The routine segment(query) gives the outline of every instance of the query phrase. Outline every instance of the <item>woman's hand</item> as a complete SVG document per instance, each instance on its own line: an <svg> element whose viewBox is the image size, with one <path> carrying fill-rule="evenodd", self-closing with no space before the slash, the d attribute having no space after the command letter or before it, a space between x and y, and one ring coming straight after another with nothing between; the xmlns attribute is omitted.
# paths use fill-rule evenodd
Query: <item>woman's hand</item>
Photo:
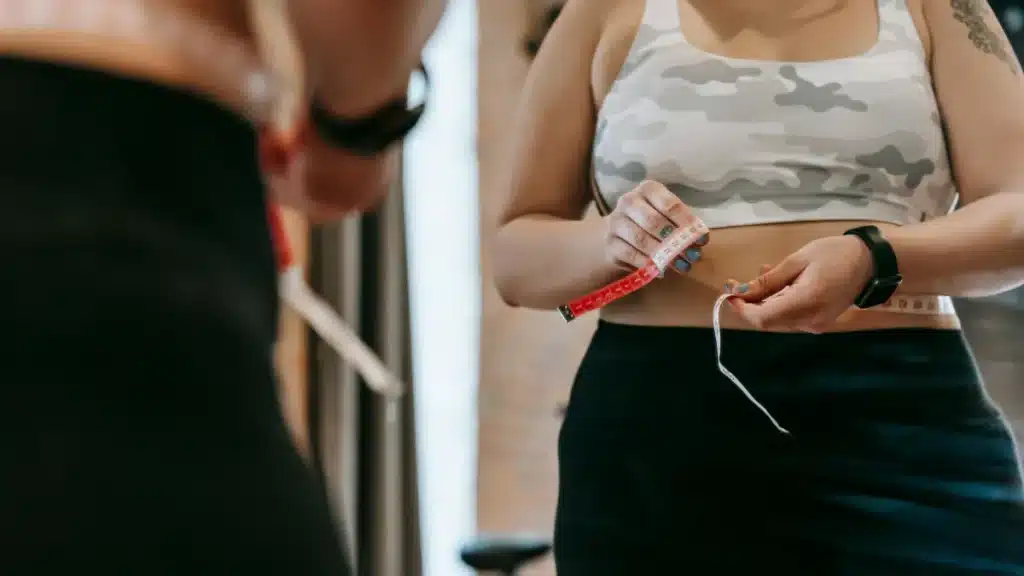
<svg viewBox="0 0 1024 576"><path fill-rule="evenodd" d="M736 296L728 301L741 317L759 330L791 330L820 333L829 327L844 311L848 310L873 275L873 258L864 243L854 236L832 236L813 241L775 266L769 267L758 277L747 283L730 282L725 289Z"/></svg>
<svg viewBox="0 0 1024 576"><path fill-rule="evenodd" d="M614 210L606 217L605 254L611 265L630 270L644 267L663 241L675 230L688 224L693 217L688 207L659 182L646 181L624 195L618 202ZM671 268L679 274L685 274L701 257L701 247L708 243L709 237L705 236L676 259Z"/></svg>
<svg viewBox="0 0 1024 576"><path fill-rule="evenodd" d="M340 219L347 214L371 209L384 198L399 172L397 154L392 151L373 157L363 157L333 148L303 125L290 135L267 131L260 138L260 158L270 197L274 202L303 211L313 222L323 222Z"/></svg>

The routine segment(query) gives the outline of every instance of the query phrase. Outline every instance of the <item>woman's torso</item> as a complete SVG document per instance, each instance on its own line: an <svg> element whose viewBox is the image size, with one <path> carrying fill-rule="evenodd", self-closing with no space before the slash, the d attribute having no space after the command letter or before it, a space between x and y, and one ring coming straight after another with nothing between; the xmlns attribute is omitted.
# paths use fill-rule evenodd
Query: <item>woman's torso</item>
<svg viewBox="0 0 1024 576"><path fill-rule="evenodd" d="M250 14L251 0L24 0L0 0L0 54L25 57L97 69L196 92L254 120L266 120L270 115L274 97L270 92L274 88L263 55L265 48L261 43L258 15ZM279 4L268 0L264 3L269 11Z"/></svg>
<svg viewBox="0 0 1024 576"><path fill-rule="evenodd" d="M247 326L245 331L267 350L276 332L276 285L260 171L255 157L256 135L250 122L274 111L248 108L240 85L187 54L222 63L247 58L252 72L265 71L246 0L0 0L0 76L8 87L0 104L0 113L16 138L7 143L2 182L19 221L3 227L8 244L29 247L26 271L50 248L57 254L40 258L55 270L78 265L65 259L68 247L97 271L96 290L137 289L132 298L166 299L167 308L215 310L225 321ZM123 265L116 275L103 275L103 266ZM230 306L224 306L223 294L234 295ZM133 278L114 282L128 271ZM27 131L18 129L22 124L35 126ZM185 46L190 39L200 45Z"/></svg>
<svg viewBox="0 0 1024 576"><path fill-rule="evenodd" d="M608 19L592 65L592 89L600 111L594 149L595 189L599 203L613 201L632 186L631 178L659 180L675 191L713 226L712 239L701 260L685 277L669 272L665 278L607 307L601 314L606 321L631 324L708 326L711 322L711 307L728 279L746 281L756 276L763 265L777 263L809 242L870 221L884 230L895 225L895 211L876 201L869 210L857 198L848 201L861 209L828 208L819 203L821 196L799 196L788 201L810 206L807 216L779 216L787 207L782 203L756 206L758 193L786 184L828 189L835 171L847 170L855 179L857 167L830 153L844 140L843 130L863 130L848 120L825 132L813 125L831 120L806 91L803 116L781 115L755 93L745 99L723 74L763 76L762 82L805 83L807 76L818 80L818 99L843 94L845 74L866 75L847 80L887 86L889 110L898 112L900 106L920 106L924 115L920 126L910 123L902 130L875 130L871 144L883 152L875 156L876 166L887 171L901 171L883 164L892 144L924 142L932 157L930 180L896 190L892 179L869 175L860 177L862 185L878 187L893 207L918 188L932 212L940 211L953 193L938 114L928 75L929 40L919 0L826 0L787 4L776 2L749 3L732 0L678 0L673 11L672 0L623 0ZM740 183L729 209L701 206L703 186L692 182L711 179L699 172L709 165L727 173L729 154L736 153L738 162L780 162L782 182L732 179ZM956 316L850 311L834 326L838 331L891 327L958 328ZM746 150L735 144L745 138L789 138L824 133L830 141L802 143L808 152L795 158L767 158L775 149L755 140ZM697 86L690 95L675 96L675 115L651 110L672 88L673 77L688 76L685 80ZM886 64L882 52L893 48L900 53L910 77L898 78L899 70L876 70ZM881 33L896 9L903 10L904 26L896 36ZM721 314L723 327L748 328L726 306ZM681 149L685 159L666 170L665 148ZM668 145L646 149L628 136L646 137ZM714 97L712 109L693 96L699 89ZM900 86L923 99L919 102L900 101ZM807 132L790 129L778 118L803 122ZM887 122L874 111L859 110L866 121ZM852 99L838 104L855 112L864 105ZM899 217L920 220L921 215L905 209ZM651 21L664 29L660 38L652 32ZM718 183L729 181L724 172L717 173ZM908 161L901 178L914 169ZM629 77L639 72L642 82Z"/></svg>

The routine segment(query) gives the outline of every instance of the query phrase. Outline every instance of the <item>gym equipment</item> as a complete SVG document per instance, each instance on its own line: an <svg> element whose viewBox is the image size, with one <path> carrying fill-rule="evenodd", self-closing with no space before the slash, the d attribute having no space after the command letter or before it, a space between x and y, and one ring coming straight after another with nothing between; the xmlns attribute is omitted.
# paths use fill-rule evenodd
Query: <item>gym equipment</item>
<svg viewBox="0 0 1024 576"><path fill-rule="evenodd" d="M495 572L503 576L515 576L524 566L541 558L550 552L553 546L549 539L535 536L501 536L481 537L463 546L460 552L460 557L466 565L479 571Z"/></svg>

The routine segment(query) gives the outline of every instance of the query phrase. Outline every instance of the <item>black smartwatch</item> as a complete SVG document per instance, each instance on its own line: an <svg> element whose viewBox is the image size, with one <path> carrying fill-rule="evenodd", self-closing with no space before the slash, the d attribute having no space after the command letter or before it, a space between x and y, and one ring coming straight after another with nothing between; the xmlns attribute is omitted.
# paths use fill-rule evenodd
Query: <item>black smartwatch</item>
<svg viewBox="0 0 1024 576"><path fill-rule="evenodd" d="M313 128L320 137L330 145L361 156L373 156L378 155L395 143L405 138L408 134L419 122L426 108L426 96L429 91L429 76L422 62L417 71L422 75L424 84L423 99L418 105L411 105L406 95L391 102L370 115L356 119L341 118L332 114L314 97L310 111L310 121Z"/></svg>
<svg viewBox="0 0 1024 576"><path fill-rule="evenodd" d="M855 305L860 308L870 308L884 303L888 301L902 282L902 277L899 272L897 258L892 246L882 235L880 230L875 226L868 225L848 230L844 234L858 237L869 248L873 261L873 276L855 300Z"/></svg>

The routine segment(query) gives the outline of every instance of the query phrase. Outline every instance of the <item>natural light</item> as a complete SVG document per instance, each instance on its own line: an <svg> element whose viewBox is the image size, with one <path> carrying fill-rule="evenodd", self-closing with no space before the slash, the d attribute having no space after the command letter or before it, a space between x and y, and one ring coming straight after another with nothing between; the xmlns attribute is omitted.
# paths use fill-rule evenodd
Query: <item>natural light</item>
<svg viewBox="0 0 1024 576"><path fill-rule="evenodd" d="M480 300L478 185L476 161L476 13L474 0L453 0L441 25L424 54L432 85L427 115L405 146L404 182L410 286L418 471L424 576L450 576L472 573L459 563L458 547L474 535L476 522L477 388L478 383Z"/></svg>

